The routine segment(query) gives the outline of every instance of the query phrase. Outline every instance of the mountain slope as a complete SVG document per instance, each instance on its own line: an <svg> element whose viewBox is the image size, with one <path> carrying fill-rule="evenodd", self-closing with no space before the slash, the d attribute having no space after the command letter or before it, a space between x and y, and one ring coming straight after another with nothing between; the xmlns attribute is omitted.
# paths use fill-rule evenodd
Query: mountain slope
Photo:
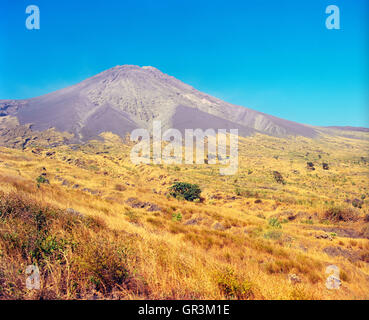
<svg viewBox="0 0 369 320"><path fill-rule="evenodd" d="M167 75L152 67L142 67L125 65L112 68L73 86L42 96L26 100L0 100L0 116L15 116L21 125L32 124L32 129L42 131L52 128L62 132L69 132L74 134L77 140L84 141L96 137L104 131L110 131L122 136L136 128L150 128L154 120L161 120L163 128L194 129L199 128L203 129L214 128L239 129L240 134L245 136L258 132L276 136L295 135L309 137L314 137L317 133L314 128L268 115L251 109L230 104L199 91L173 77Z"/></svg>

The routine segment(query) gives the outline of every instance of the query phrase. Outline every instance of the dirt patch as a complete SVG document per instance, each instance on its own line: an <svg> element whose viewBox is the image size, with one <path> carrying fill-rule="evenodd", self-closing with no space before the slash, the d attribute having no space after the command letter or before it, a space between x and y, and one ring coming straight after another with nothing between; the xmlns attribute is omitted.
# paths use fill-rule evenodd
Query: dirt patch
<svg viewBox="0 0 369 320"><path fill-rule="evenodd" d="M202 219L200 218L193 218L189 220L184 223L184 225L198 225L199 223Z"/></svg>
<svg viewBox="0 0 369 320"><path fill-rule="evenodd" d="M221 223L217 222L215 222L212 227L212 229L219 231L224 231L226 229Z"/></svg>
<svg viewBox="0 0 369 320"><path fill-rule="evenodd" d="M101 194L101 191L95 190L93 190L89 188L85 188L81 190L84 192L85 192L89 193L93 195L96 195Z"/></svg>
<svg viewBox="0 0 369 320"><path fill-rule="evenodd" d="M322 227L312 226L311 229L323 231L329 233L333 233L337 234L337 236L341 237L358 239L359 238L364 238L362 233L357 231L353 229L344 229L336 227Z"/></svg>
<svg viewBox="0 0 369 320"><path fill-rule="evenodd" d="M128 204L133 208L144 208L148 211L152 212L153 211L161 211L161 208L157 205L153 203L147 202L143 202L139 200L136 198L130 198L125 202Z"/></svg>
<svg viewBox="0 0 369 320"><path fill-rule="evenodd" d="M290 221L305 219L306 220L311 220L318 217L318 214L316 213L311 213L300 211L297 213L295 213L291 211L283 211L272 216L272 217L280 219L286 219Z"/></svg>
<svg viewBox="0 0 369 320"><path fill-rule="evenodd" d="M328 255L332 257L342 256L343 257L348 259L349 261L354 262L360 260L361 257L360 256L358 253L354 252L338 247L329 246L329 247L324 248L323 251L324 252Z"/></svg>

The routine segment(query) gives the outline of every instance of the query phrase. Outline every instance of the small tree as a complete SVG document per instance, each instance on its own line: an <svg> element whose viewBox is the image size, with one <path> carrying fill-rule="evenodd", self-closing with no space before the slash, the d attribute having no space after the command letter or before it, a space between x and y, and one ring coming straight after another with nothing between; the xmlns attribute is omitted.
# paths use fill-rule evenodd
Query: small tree
<svg viewBox="0 0 369 320"><path fill-rule="evenodd" d="M280 172L276 171L273 171L273 175L275 180L276 180L276 182L283 184L285 184L286 183L284 179L283 178L283 177Z"/></svg>
<svg viewBox="0 0 369 320"><path fill-rule="evenodd" d="M175 198L181 199L182 198L188 201L193 201L197 199L201 200L200 199L201 190L198 185L182 182L177 182L174 184L169 188L170 194L172 196Z"/></svg>

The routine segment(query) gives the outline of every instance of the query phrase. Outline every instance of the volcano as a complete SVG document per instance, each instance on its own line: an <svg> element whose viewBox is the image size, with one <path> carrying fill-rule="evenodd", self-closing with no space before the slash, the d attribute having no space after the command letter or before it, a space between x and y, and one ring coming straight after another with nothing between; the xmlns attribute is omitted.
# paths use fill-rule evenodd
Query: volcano
<svg viewBox="0 0 369 320"><path fill-rule="evenodd" d="M122 137L136 128L144 128L150 130L154 120L160 120L164 129L168 128L185 129L238 129L241 136L247 136L259 133L275 136L295 136L314 137L317 133L314 127L282 119L241 106L231 104L199 91L189 85L150 66L141 67L128 65L114 67L74 85L39 97L22 100L0 100L0 117L9 117L16 118L19 125L28 125L32 130L43 131L53 128L57 131L72 133L77 141L81 142L96 138L103 132L111 132Z"/></svg>

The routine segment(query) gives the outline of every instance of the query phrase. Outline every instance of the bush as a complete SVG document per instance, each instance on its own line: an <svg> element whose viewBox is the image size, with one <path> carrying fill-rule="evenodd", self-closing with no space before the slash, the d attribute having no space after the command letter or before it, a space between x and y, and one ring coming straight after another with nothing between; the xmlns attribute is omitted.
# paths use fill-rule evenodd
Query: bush
<svg viewBox="0 0 369 320"><path fill-rule="evenodd" d="M268 239L277 240L281 238L282 234L282 232L280 231L274 230L270 230L272 231L269 231L264 234L264 238Z"/></svg>
<svg viewBox="0 0 369 320"><path fill-rule="evenodd" d="M369 239L369 225L366 225L362 228L361 233L362 231L362 236L365 238Z"/></svg>
<svg viewBox="0 0 369 320"><path fill-rule="evenodd" d="M172 220L174 221L178 221L178 222L182 221L182 217L181 213L173 213L172 216Z"/></svg>
<svg viewBox="0 0 369 320"><path fill-rule="evenodd" d="M301 223L313 225L311 224L314 224L313 220L309 219L305 219L307 220L302 220Z"/></svg>
<svg viewBox="0 0 369 320"><path fill-rule="evenodd" d="M115 190L117 191L121 191L121 192L126 190L126 187L120 184L116 184L115 186Z"/></svg>
<svg viewBox="0 0 369 320"><path fill-rule="evenodd" d="M352 202L353 207L358 208L360 208L361 209L363 204L365 203L363 201L358 199L354 199Z"/></svg>
<svg viewBox="0 0 369 320"><path fill-rule="evenodd" d="M314 165L315 164L311 162L307 162L307 168L309 168L313 170L315 170Z"/></svg>
<svg viewBox="0 0 369 320"><path fill-rule="evenodd" d="M286 183L283 177L280 172L276 171L273 171L273 175L275 180L276 180L277 183L286 184Z"/></svg>
<svg viewBox="0 0 369 320"><path fill-rule="evenodd" d="M182 182L178 182L174 184L169 188L170 194L172 197L179 199L184 199L188 201L193 201L197 199L200 200L201 189L197 186L199 185Z"/></svg>
<svg viewBox="0 0 369 320"><path fill-rule="evenodd" d="M331 207L326 211L324 215L325 219L335 222L344 221L344 222L353 221L357 221L359 218L359 214L357 210L353 208L352 208Z"/></svg>
<svg viewBox="0 0 369 320"><path fill-rule="evenodd" d="M323 162L322 167L324 170L329 170L329 166L328 163L324 163Z"/></svg>
<svg viewBox="0 0 369 320"><path fill-rule="evenodd" d="M131 255L135 257L131 244L131 240L127 240L116 233L110 233L101 221L91 217L84 217L37 202L27 196L13 193L7 194L0 192L0 299L35 299L85 299L96 293L97 297L112 298L111 292L131 291L135 294L147 295L146 284L137 272L130 269ZM24 268L30 264L37 265L46 284L45 289L31 294L22 284L24 280ZM8 271L5 266L11 266Z"/></svg>
<svg viewBox="0 0 369 320"><path fill-rule="evenodd" d="M254 298L254 294L252 290L252 284L248 281L242 281L234 272L231 268L228 268L222 272L218 274L217 280L218 286L224 296L228 299L236 299L241 300Z"/></svg>
<svg viewBox="0 0 369 320"><path fill-rule="evenodd" d="M271 218L268 222L269 225L276 228L282 228L282 227L278 219L276 218Z"/></svg>
<svg viewBox="0 0 369 320"><path fill-rule="evenodd" d="M90 283L94 285L97 291L101 291L104 293L111 292L114 287L123 285L128 283L130 279L130 274L127 267L127 256L129 248L122 246L118 243L111 242L105 239L96 240L88 246L83 247L79 247L78 258L78 264L77 268L79 276L85 278L89 279Z"/></svg>
<svg viewBox="0 0 369 320"><path fill-rule="evenodd" d="M50 181L43 176L41 175L36 178L36 181L39 185L40 183L44 183L48 184L49 182Z"/></svg>

